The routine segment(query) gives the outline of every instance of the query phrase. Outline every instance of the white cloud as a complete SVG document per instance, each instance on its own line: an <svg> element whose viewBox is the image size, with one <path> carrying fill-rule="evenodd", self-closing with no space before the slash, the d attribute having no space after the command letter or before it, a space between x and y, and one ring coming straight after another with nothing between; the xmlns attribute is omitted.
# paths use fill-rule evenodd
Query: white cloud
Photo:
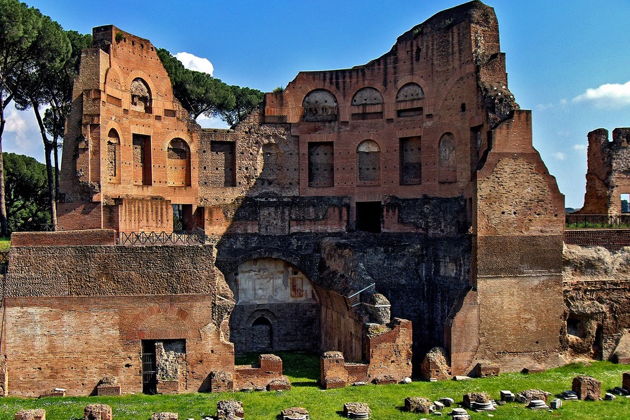
<svg viewBox="0 0 630 420"><path fill-rule="evenodd" d="M213 117L209 118L204 115L200 115L196 121L202 128L214 128L225 129L229 127L225 121L217 117Z"/></svg>
<svg viewBox="0 0 630 420"><path fill-rule="evenodd" d="M630 105L630 81L623 84L614 83L604 84L596 88L590 88L573 99L574 102L590 102L599 107L606 107L610 108L621 107Z"/></svg>
<svg viewBox="0 0 630 420"><path fill-rule="evenodd" d="M583 144L574 144L573 146L573 150L579 151L583 151L587 150L587 146Z"/></svg>
<svg viewBox="0 0 630 420"><path fill-rule="evenodd" d="M201 72L206 73L212 76L214 71L214 67L212 63L206 58L199 57L187 52L179 52L174 55L180 61L181 61L185 68Z"/></svg>
<svg viewBox="0 0 630 420"><path fill-rule="evenodd" d="M3 134L3 152L10 152L32 156L41 161L43 158L43 148L40 131L32 109L28 109L24 111L18 111L11 103L5 110L6 125Z"/></svg>
<svg viewBox="0 0 630 420"><path fill-rule="evenodd" d="M552 154L552 155L555 159L563 161L566 159L566 154L561 152L556 152Z"/></svg>

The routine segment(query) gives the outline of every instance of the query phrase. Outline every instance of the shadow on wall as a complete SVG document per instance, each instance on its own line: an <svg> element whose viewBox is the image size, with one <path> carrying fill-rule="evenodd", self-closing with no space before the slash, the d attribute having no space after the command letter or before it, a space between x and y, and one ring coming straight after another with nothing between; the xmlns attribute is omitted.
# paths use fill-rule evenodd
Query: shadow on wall
<svg viewBox="0 0 630 420"><path fill-rule="evenodd" d="M430 348L444 345L444 330L450 309L469 286L470 239L466 234L468 224L454 215L466 215L464 199L423 198L403 200L393 197L386 199L422 233L373 233L354 231L350 220L351 196L299 196L298 138L290 134L288 124L260 124L260 114L255 113L234 130L248 135L228 148L221 139L221 148L205 145L223 165L208 162L224 179L214 180L215 185L233 185L238 192L230 203L206 204L205 230L219 235L216 264L234 293L237 303L230 317L230 332L237 354L252 352L304 351L321 352L334 350L342 351L349 362L365 362L364 323L377 321L369 310L374 291L381 293L391 301L391 315L411 320L414 326L414 352L417 363ZM235 164L235 158L252 155L251 162ZM349 297L367 287L364 293Z"/></svg>

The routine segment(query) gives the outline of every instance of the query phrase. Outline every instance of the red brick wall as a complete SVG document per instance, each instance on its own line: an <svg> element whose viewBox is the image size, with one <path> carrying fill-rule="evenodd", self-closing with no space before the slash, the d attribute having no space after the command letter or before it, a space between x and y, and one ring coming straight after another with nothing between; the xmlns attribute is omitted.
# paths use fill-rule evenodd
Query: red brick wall
<svg viewBox="0 0 630 420"><path fill-rule="evenodd" d="M4 338L4 348L7 356L9 395L36 397L56 387L66 388L68 395L89 395L104 376L114 376L119 380L123 393L142 393L141 339L185 339L187 364L183 392L197 392L207 388L206 378L212 370L233 370L233 345L221 339L220 331L212 322L213 298L208 295L181 295L177 296L141 296L37 298L8 298L6 302L6 330Z"/></svg>
<svg viewBox="0 0 630 420"><path fill-rule="evenodd" d="M565 243L583 246L600 246L612 250L618 250L626 246L630 246L630 229L567 229L564 233L564 239Z"/></svg>
<svg viewBox="0 0 630 420"><path fill-rule="evenodd" d="M53 232L16 232L11 235L11 247L34 246L78 246L101 245L115 245L116 241L116 234L115 230L97 229L92 230L76 230Z"/></svg>

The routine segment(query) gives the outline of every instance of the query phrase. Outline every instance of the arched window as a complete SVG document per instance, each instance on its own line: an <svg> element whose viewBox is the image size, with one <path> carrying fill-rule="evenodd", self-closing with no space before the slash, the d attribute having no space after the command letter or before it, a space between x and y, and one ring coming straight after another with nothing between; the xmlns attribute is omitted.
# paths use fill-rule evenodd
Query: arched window
<svg viewBox="0 0 630 420"><path fill-rule="evenodd" d="M380 179L380 149L377 143L371 140L364 140L357 148L357 157L358 177L358 181L364 183L378 183Z"/></svg>
<svg viewBox="0 0 630 420"><path fill-rule="evenodd" d="M324 122L337 120L338 106L335 96L327 90L321 89L317 89L306 95L303 101L304 115L304 121Z"/></svg>
<svg viewBox="0 0 630 420"><path fill-rule="evenodd" d="M115 129L111 129L108 134L107 141L107 167L108 181L111 183L120 183L120 139L119 135Z"/></svg>
<svg viewBox="0 0 630 420"><path fill-rule="evenodd" d="M419 84L413 83L408 83L399 89L396 98L397 102L409 101L422 99L424 98L424 94L423 90Z"/></svg>
<svg viewBox="0 0 630 420"><path fill-rule="evenodd" d="M366 87L361 89L356 92L352 100L352 106L382 104L383 100L382 96L378 90L370 87Z"/></svg>
<svg viewBox="0 0 630 420"><path fill-rule="evenodd" d="M151 111L152 101L150 89L148 85L142 78L137 78L132 81L130 90L131 98L131 109L137 111L150 113Z"/></svg>
<svg viewBox="0 0 630 420"><path fill-rule="evenodd" d="M439 182L446 183L457 182L456 159L456 142L452 133L445 133L441 138L439 144L438 168L439 170Z"/></svg>
<svg viewBox="0 0 630 420"><path fill-rule="evenodd" d="M397 115L399 118L412 117L418 117L423 115L422 99L424 99L424 93L422 88L416 83L409 83L400 88L396 96L396 103Z"/></svg>
<svg viewBox="0 0 630 420"><path fill-rule="evenodd" d="M383 119L383 99L381 94L377 89L370 87L365 87L356 92L352 100L352 110L351 119L354 120Z"/></svg>
<svg viewBox="0 0 630 420"><path fill-rule="evenodd" d="M182 138L175 138L169 142L167 153L167 168L168 186L191 186L191 173L190 150L188 144Z"/></svg>

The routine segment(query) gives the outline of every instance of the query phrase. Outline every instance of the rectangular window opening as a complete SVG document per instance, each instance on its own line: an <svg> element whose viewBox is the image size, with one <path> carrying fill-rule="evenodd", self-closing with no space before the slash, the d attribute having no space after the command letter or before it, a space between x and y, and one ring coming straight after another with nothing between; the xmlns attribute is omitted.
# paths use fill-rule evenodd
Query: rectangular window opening
<svg viewBox="0 0 630 420"><path fill-rule="evenodd" d="M190 232L194 229L195 220L193 216L192 205L184 204L172 204L173 214L173 232L177 233L181 233Z"/></svg>
<svg viewBox="0 0 630 420"><path fill-rule="evenodd" d="M421 136L413 136L415 137L400 138L399 142L400 162L400 185L417 185L421 184L422 171L421 162Z"/></svg>
<svg viewBox="0 0 630 420"><path fill-rule="evenodd" d="M375 233L380 233L382 224L383 214L383 210L381 202L378 201L374 202L356 202L356 230L361 231Z"/></svg>
<svg viewBox="0 0 630 420"><path fill-rule="evenodd" d="M334 147L332 142L312 142L308 144L308 187L330 187L334 186Z"/></svg>
<svg viewBox="0 0 630 420"><path fill-rule="evenodd" d="M630 213L630 194L621 194L620 197L620 201L621 213L627 214Z"/></svg>
<svg viewBox="0 0 630 420"><path fill-rule="evenodd" d="M211 153L210 182L213 187L232 187L236 186L236 160L235 143L233 142L219 141L211 141Z"/></svg>
<svg viewBox="0 0 630 420"><path fill-rule="evenodd" d="M151 150L151 137L147 135L134 134L132 135L133 149L133 161L134 165L133 167L134 185L152 185L152 173Z"/></svg>

